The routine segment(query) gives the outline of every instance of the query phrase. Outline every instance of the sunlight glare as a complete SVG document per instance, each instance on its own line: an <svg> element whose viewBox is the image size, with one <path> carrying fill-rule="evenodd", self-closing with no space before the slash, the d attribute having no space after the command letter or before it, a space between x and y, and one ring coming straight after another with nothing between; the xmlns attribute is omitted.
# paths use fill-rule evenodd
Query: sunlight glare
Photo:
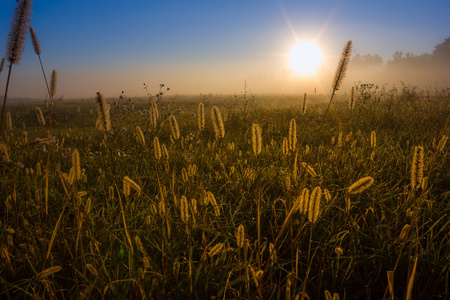
<svg viewBox="0 0 450 300"><path fill-rule="evenodd" d="M290 67L294 73L303 76L307 76L314 75L319 67L322 65L323 56L320 50L314 42L299 42L292 50L289 55L289 61Z"/></svg>

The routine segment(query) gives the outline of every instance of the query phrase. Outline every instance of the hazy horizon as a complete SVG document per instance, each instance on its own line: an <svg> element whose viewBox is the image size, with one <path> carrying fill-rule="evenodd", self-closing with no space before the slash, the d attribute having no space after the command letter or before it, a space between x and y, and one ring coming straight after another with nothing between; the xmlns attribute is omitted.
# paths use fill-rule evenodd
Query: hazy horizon
<svg viewBox="0 0 450 300"><path fill-rule="evenodd" d="M249 91L256 94L296 94L328 91L341 51L347 40L353 40L353 55L378 54L386 63L396 51L409 52L419 55L433 52L435 46L449 37L450 19L446 16L450 10L450 1L430 1L425 4L421 1L380 1L373 4L326 0L319 3L306 1L276 1L272 0L237 2L171 1L156 4L141 0L130 2L109 1L107 6L102 0L80 1L69 0L55 3L44 1L34 1L31 25L36 29L42 51L41 56L48 78L53 68L58 71L57 96L67 99L94 98L97 91L102 91L106 97L118 97L123 90L129 97L146 97L143 83L148 84L150 93L157 93L160 82L171 88L168 95L223 94L243 93L245 80ZM13 66L9 98L46 98L46 89L38 59L35 54L29 36L22 59L18 65ZM299 40L314 40L325 56L322 67L315 77L303 78L293 75L286 56ZM449 84L446 74L426 78L427 82L411 76L410 72L400 73L390 78L379 76L376 71L356 72L351 65L343 89L348 88L356 81L397 84L401 81L416 84L445 86ZM6 47L10 24L16 1L6 0L0 4L0 43ZM6 66L0 77L0 87L3 92L6 79ZM381 82L388 79L392 82Z"/></svg>

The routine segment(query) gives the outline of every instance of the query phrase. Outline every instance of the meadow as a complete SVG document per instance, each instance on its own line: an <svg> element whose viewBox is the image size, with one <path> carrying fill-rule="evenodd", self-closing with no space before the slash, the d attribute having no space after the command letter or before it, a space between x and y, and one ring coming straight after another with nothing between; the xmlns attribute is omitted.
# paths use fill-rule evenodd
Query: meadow
<svg viewBox="0 0 450 300"><path fill-rule="evenodd" d="M171 96L162 85L159 92L144 99L129 99L123 94L115 99L104 99L100 93L86 100L55 102L53 110L49 102L25 103L10 102L7 107L7 126L1 147L0 264L0 298L5 299L41 298L46 299L184 299L448 299L450 270L449 215L450 157L448 149L450 95L448 90L424 91L405 85L401 89L357 83L352 98L351 91L337 93L328 111L329 95L285 96L240 94L230 95Z"/></svg>

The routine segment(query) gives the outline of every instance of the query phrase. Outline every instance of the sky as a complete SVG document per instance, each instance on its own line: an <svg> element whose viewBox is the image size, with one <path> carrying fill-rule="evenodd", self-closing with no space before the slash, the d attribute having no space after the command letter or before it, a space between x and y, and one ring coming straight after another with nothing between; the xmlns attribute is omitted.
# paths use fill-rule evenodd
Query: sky
<svg viewBox="0 0 450 300"><path fill-rule="evenodd" d="M118 97L123 90L128 97L147 96L142 84L147 83L150 93L156 93L161 83L171 88L170 95L199 94L239 94L244 92L244 81L251 93L296 93L311 92L315 87L328 88L341 52L347 40L353 40L353 54L379 54L386 62L396 51L411 52L416 54L431 53L435 46L450 36L450 0L444 0L207 0L168 0L162 1L140 0L34 0L31 24L37 33L42 50L41 57L47 76L56 68L58 75L56 97L67 99L94 98L97 91L102 91L106 97ZM38 58L34 52L29 36L20 63L13 66L8 97L42 99L46 97L46 88ZM315 41L324 56L321 77L294 79L287 55L299 40ZM5 56L11 20L16 4L16 0L0 0L0 55ZM0 76L0 92L5 90L8 62Z"/></svg>

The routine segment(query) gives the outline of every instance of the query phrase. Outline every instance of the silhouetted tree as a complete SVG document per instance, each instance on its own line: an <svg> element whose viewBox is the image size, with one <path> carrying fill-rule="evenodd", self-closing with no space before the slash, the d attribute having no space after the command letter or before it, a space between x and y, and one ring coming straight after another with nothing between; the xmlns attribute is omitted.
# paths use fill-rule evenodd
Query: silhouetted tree
<svg viewBox="0 0 450 300"><path fill-rule="evenodd" d="M450 37L446 38L444 42L435 46L435 48L432 54L432 60L439 63L450 63ZM450 67L448 64L447 67Z"/></svg>

